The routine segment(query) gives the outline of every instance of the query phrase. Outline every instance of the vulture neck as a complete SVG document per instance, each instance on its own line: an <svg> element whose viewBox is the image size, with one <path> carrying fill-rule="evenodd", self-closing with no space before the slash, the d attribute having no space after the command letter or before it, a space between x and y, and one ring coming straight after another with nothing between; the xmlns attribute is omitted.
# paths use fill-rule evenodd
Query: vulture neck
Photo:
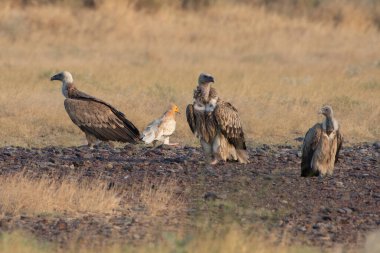
<svg viewBox="0 0 380 253"><path fill-rule="evenodd" d="M206 101L210 100L209 99L209 95L211 86L210 83L206 83L208 84L200 84L199 86L201 90L202 96L202 98Z"/></svg>
<svg viewBox="0 0 380 253"><path fill-rule="evenodd" d="M338 129L338 127L336 121L333 117L333 115L328 115L330 116L326 116L326 118L324 122L323 123L323 127L327 134L328 135L329 135L334 131Z"/></svg>
<svg viewBox="0 0 380 253"><path fill-rule="evenodd" d="M69 89L74 88L74 85L71 81L70 83L65 81L62 81L62 94L63 94L65 98L69 98Z"/></svg>

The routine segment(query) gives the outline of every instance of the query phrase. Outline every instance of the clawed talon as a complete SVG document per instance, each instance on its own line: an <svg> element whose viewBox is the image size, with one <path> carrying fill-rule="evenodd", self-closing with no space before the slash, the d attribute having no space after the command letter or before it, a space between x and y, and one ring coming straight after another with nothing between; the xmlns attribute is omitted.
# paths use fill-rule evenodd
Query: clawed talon
<svg viewBox="0 0 380 253"><path fill-rule="evenodd" d="M219 162L218 161L217 159L213 159L210 163L210 165L215 165Z"/></svg>

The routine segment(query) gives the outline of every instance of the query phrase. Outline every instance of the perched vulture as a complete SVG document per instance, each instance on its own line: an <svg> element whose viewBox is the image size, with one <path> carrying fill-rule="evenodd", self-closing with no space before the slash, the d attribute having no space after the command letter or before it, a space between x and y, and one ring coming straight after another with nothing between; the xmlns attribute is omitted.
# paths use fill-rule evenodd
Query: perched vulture
<svg viewBox="0 0 380 253"><path fill-rule="evenodd" d="M199 77L197 87L194 91L193 98L193 104L188 104L186 111L187 120L191 130L200 141L203 149L206 154L211 160L210 164L217 164L219 160L237 160L241 163L248 163L248 157L242 125L237 109L231 104L220 99L215 89L210 84L214 83L214 79L211 75L202 73Z"/></svg>
<svg viewBox="0 0 380 253"><path fill-rule="evenodd" d="M96 140L107 141L114 141L136 143L139 141L139 130L126 118L124 114L108 103L78 90L74 85L72 76L69 72L65 71L51 77L51 81L56 80L62 81L62 92L66 99L65 99L64 104L66 111L73 122L75 124L85 133L88 144L91 148L95 144Z"/></svg>
<svg viewBox="0 0 380 253"><path fill-rule="evenodd" d="M338 122L333 115L333 111L331 106L323 106L319 112L325 116L325 120L321 123L316 123L313 127L309 129L305 136L302 148L301 176L305 177L312 176L320 176L328 174L333 175L334 164L338 161L338 155L343 143L343 137L340 132Z"/></svg>
<svg viewBox="0 0 380 253"><path fill-rule="evenodd" d="M154 142L154 145L158 141L162 142L167 145L177 145L174 143L170 143L169 140L170 136L174 133L176 126L176 121L175 119L176 113L180 113L178 107L173 103L168 110L159 118L150 123L143 132L142 140L148 144Z"/></svg>

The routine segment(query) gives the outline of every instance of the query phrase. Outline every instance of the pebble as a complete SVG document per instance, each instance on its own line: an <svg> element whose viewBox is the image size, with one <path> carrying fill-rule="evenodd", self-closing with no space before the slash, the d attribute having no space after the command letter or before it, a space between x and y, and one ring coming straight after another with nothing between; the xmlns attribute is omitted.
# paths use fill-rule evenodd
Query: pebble
<svg viewBox="0 0 380 253"><path fill-rule="evenodd" d="M380 141L377 141L373 143L373 145L376 149L380 149Z"/></svg>
<svg viewBox="0 0 380 253"><path fill-rule="evenodd" d="M218 197L215 193L212 192L208 192L204 194L203 198L207 201L214 201L219 198Z"/></svg>

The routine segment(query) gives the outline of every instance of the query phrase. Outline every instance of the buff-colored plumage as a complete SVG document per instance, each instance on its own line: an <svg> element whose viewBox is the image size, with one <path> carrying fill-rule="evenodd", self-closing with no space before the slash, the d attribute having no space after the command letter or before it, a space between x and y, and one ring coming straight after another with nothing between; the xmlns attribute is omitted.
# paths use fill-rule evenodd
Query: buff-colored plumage
<svg viewBox="0 0 380 253"><path fill-rule="evenodd" d="M170 107L160 118L155 120L149 124L143 132L142 140L147 144L158 141L168 145L170 145L169 139L170 137L174 132L176 128L176 121L175 119L176 113L179 113L179 109L176 105L172 104Z"/></svg>
<svg viewBox="0 0 380 253"><path fill-rule="evenodd" d="M338 155L343 143L343 138L340 132L338 121L334 118L331 106L323 106L320 112L327 118L322 123L318 123L308 130L305 136L302 148L301 175L305 177L310 176L316 176L330 174L328 175L333 175L334 166L338 159Z"/></svg>
<svg viewBox="0 0 380 253"><path fill-rule="evenodd" d="M242 125L237 109L231 104L220 99L215 89L209 85L214 81L213 77L207 74L201 74L199 78L198 85L193 94L193 103L187 106L186 114L188 123L191 130L200 141L203 149L207 156L212 158L211 164L216 164L220 160L237 160L241 163L248 163L248 157Z"/></svg>

